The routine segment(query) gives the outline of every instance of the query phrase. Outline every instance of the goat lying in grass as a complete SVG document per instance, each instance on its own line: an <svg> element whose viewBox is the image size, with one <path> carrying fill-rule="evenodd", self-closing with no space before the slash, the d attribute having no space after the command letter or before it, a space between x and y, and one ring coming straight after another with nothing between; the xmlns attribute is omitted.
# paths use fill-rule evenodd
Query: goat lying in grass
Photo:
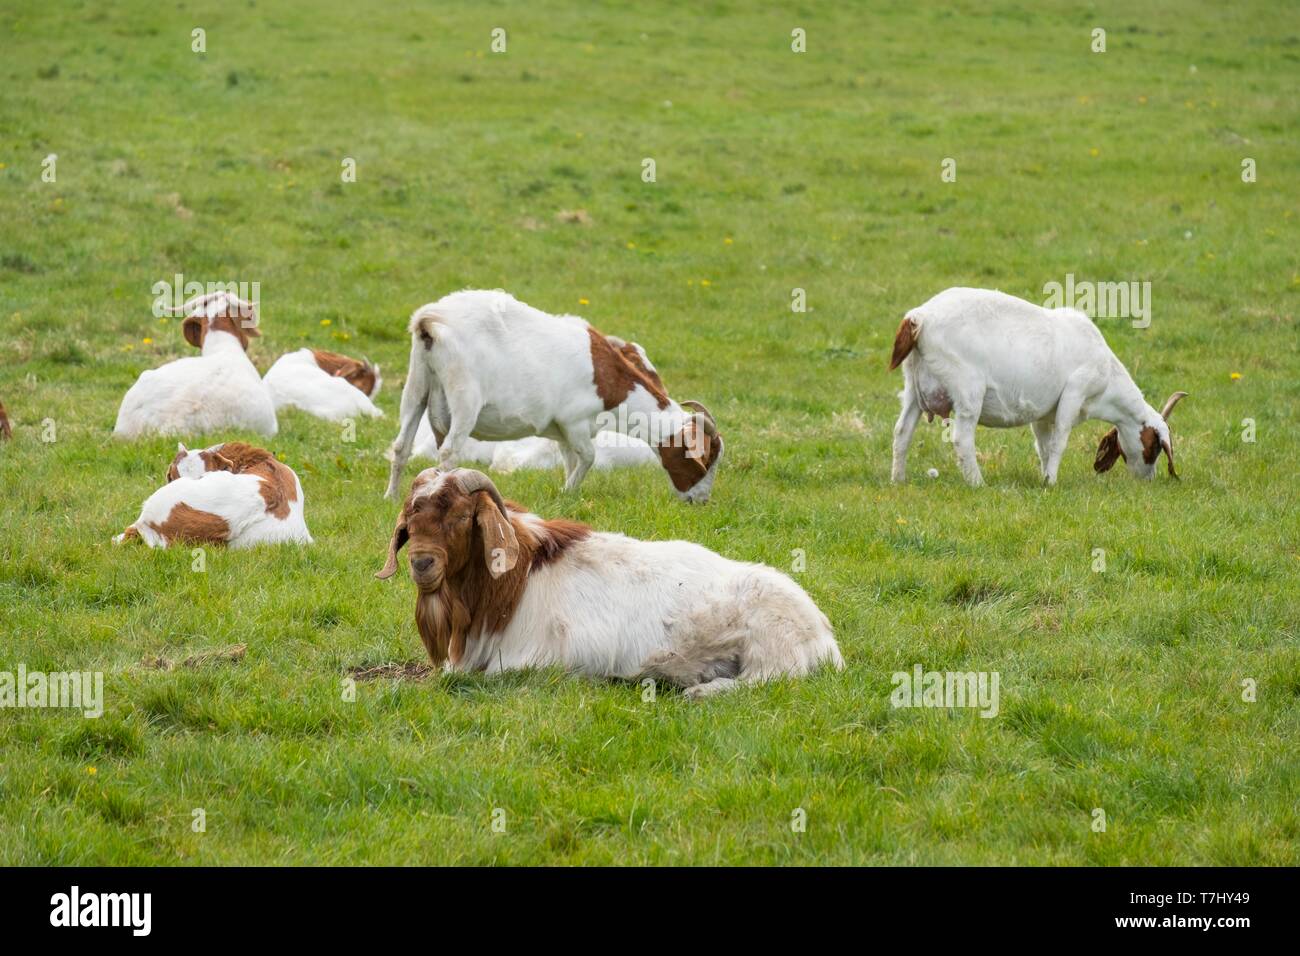
<svg viewBox="0 0 1300 956"><path fill-rule="evenodd" d="M487 475L469 470L440 471L431 467L418 475L399 515L379 578L390 578L398 568L398 552L407 545L411 577L417 586L416 626L433 663L455 671L490 671L557 665L585 675L628 679L646 676L679 685L692 697L702 697L748 683L806 675L824 663L840 669L844 664L827 619L798 584L772 568L730 560L695 544L681 541L643 542L569 521L543 519L503 499Z"/></svg>
<svg viewBox="0 0 1300 956"><path fill-rule="evenodd" d="M531 437L510 441L492 442L466 438L460 458L461 462L488 465L494 472L507 473L519 470L549 470L565 466L560 444L548 438ZM611 431L600 431L593 438L595 453L592 469L599 471L661 463L656 450L638 438ZM422 417L413 448L413 455L435 460L439 458L437 440L426 420Z"/></svg>
<svg viewBox="0 0 1300 956"><path fill-rule="evenodd" d="M711 414L697 402L678 403L669 398L658 375L639 345L603 335L578 316L545 314L500 291L469 291L454 293L416 310L409 324L412 340L408 377L402 394L400 431L392 446L392 465L386 497L397 498L403 468L409 458L421 416L426 414L439 443L439 462L444 469L460 462L467 439L510 440L539 435L559 441L566 466L566 490L576 489L595 460L594 434L607 429L637 436L655 448L678 496L687 502L707 502L724 446Z"/></svg>
<svg viewBox="0 0 1300 956"><path fill-rule="evenodd" d="M280 356L263 378L277 411L285 407L295 407L314 416L331 421L340 421L361 416L382 417L384 412L371 401L378 393L381 382L378 368L365 361L327 351L304 348Z"/></svg>
<svg viewBox="0 0 1300 956"><path fill-rule="evenodd" d="M1099 473L1108 469L1122 456L1134 477L1152 478L1160 451L1166 453L1169 475L1177 478L1167 417L1185 392L1174 392L1160 412L1148 404L1089 316L1068 307L1049 310L1000 292L953 287L906 314L897 331L890 368L903 367L902 409L894 430L892 481L905 481L907 453L920 415L953 419L953 441L959 466L966 481L974 487L983 483L974 445L975 424L993 427L1032 426L1044 481L1054 485L1071 429L1087 419L1102 419L1116 425L1101 441L1094 466Z"/></svg>
<svg viewBox="0 0 1300 956"><path fill-rule="evenodd" d="M181 325L185 340L202 351L199 356L182 358L142 373L125 395L113 433L120 438L133 438L150 433L174 435L194 434L231 429L249 430L268 436L276 435L278 424L271 396L246 353L249 337L259 336L255 306L226 292L198 296L181 307L186 316Z"/></svg>
<svg viewBox="0 0 1300 956"><path fill-rule="evenodd" d="M230 442L191 452L182 443L167 472L167 483L145 501L139 518L114 539L115 544L132 539L143 540L149 547L165 547L178 542L223 544L236 549L262 544L290 542L313 543L304 520L304 494L296 474L267 451L241 442Z"/></svg>

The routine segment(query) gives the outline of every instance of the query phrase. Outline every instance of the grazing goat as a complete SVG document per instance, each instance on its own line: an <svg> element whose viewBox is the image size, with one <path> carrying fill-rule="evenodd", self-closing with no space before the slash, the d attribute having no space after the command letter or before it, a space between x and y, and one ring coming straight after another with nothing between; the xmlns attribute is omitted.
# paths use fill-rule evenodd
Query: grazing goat
<svg viewBox="0 0 1300 956"><path fill-rule="evenodd" d="M577 489L596 457L593 435L606 428L637 436L654 446L678 496L688 502L707 502L724 445L709 411L697 402L676 403L668 396L658 375L639 345L603 335L578 316L546 314L501 291L458 291L415 311L409 325L412 341L408 375L402 395L400 431L392 446L392 465L386 497L396 499L403 469L411 453L421 415L426 414L439 443L439 462L444 469L458 463L467 438L508 441L535 435L558 440L566 466L565 490Z"/></svg>
<svg viewBox="0 0 1300 956"><path fill-rule="evenodd" d="M266 450L238 442L229 442L190 452L182 443L167 471L167 483L145 501L139 518L114 540L115 544L138 538L151 547L164 547L177 542L223 544L236 549L262 544L292 542L313 543L304 520L304 494L296 474Z"/></svg>
<svg viewBox="0 0 1300 956"><path fill-rule="evenodd" d="M804 591L788 577L768 567L729 560L696 544L680 541L644 542L565 520L545 520L503 499L489 478L480 472L460 469L444 472L430 467L416 477L390 540L386 563L376 577L389 578L397 571L399 550L406 544L411 576L418 589L415 617L419 634L434 664L456 671L497 671L557 665L584 675L628 679L648 676L681 686L689 697L702 697L746 683L805 675L821 665L844 666L828 620Z"/></svg>
<svg viewBox="0 0 1300 956"><path fill-rule="evenodd" d="M378 393L381 382L378 368L365 361L326 351L304 348L281 356L262 378L278 411L285 407L295 407L314 416L332 421L340 421L361 416L382 417L384 413L371 401Z"/></svg>
<svg viewBox="0 0 1300 956"><path fill-rule="evenodd" d="M12 428L4 407L3 403L0 401L0 439L8 439L12 438Z"/></svg>
<svg viewBox="0 0 1300 956"><path fill-rule="evenodd" d="M1087 419L1101 419L1116 425L1101 441L1094 466L1101 473L1123 456L1133 476L1151 479L1160 451L1166 452L1169 475L1177 478L1167 417L1185 392L1175 392L1159 412L1147 402L1088 315L1068 307L1049 310L997 291L952 287L905 315L896 334L890 368L903 367L902 410L894 429L892 481L905 481L907 453L920 415L953 419L953 440L959 467L970 486L983 483L974 445L975 424L996 427L1032 426L1044 481L1053 486L1071 429Z"/></svg>
<svg viewBox="0 0 1300 956"><path fill-rule="evenodd" d="M148 434L196 434L228 429L247 429L270 437L276 434L278 426L272 397L246 353L249 337L259 335L255 306L223 291L196 297L178 309L186 315L181 327L186 341L202 351L199 356L179 359L155 369L144 371L122 400L114 432L118 438L133 438Z"/></svg>
<svg viewBox="0 0 1300 956"><path fill-rule="evenodd" d="M508 473L518 470L545 470L563 467L563 456L560 444L548 438L530 437L513 441L489 442L466 439L460 460L487 465L497 472ZM592 468L598 471L660 463L659 456L653 448L640 439L616 432L602 431L594 435L595 458ZM426 419L421 417L412 455L438 460L437 441Z"/></svg>

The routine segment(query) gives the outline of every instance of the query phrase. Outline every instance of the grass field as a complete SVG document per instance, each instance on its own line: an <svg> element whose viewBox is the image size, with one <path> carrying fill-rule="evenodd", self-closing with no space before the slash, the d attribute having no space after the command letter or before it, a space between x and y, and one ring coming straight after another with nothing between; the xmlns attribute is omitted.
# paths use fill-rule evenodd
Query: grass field
<svg viewBox="0 0 1300 956"><path fill-rule="evenodd" d="M1298 523L1300 24L1285 3L1022 3L803 4L796 12L762 12L747 5L565 4L131 3L5 3L0 11L0 393L16 432L0 450L0 669L104 671L105 714L0 709L0 864L432 863L1298 864L1300 859L1300 527ZM646 347L673 393L711 406L729 449L708 507L679 505L658 470L591 474L578 494L563 494L559 472L497 476L503 493L539 511L646 538L682 538L789 570L797 548L807 557L798 579L834 622L848 669L699 702L551 673L362 683L349 703L342 682L354 667L421 660L409 580L375 581L396 510L381 498L413 307L462 286L503 287L547 311L573 311ZM250 351L259 368L303 343L372 357L385 367L384 420L359 422L353 443L336 426L290 412L271 446L301 475L315 547L212 554L198 573L187 548L162 553L109 544L161 480L176 440L113 441L119 399L140 372L188 352L175 321L151 316L152 285L179 272L189 281L259 281L264 335ZM889 485L889 448L901 377L884 369L900 315L948 285L991 286L1036 301L1064 278L1151 281L1152 325L1102 319L1102 331L1153 403L1186 389L1172 425L1182 482L1092 474L1099 422L1076 429L1056 488L1041 488L1029 430L978 433L986 488L965 488L937 423L919 429L908 485ZM925 669L999 673L1000 713L891 707L892 673ZM153 667L243 642L242 661ZM492 28L507 29L507 53L490 52ZM1107 28L1107 52L1091 52L1093 27ZM793 28L807 30L807 53L791 52ZM47 155L57 154L55 182L41 181ZM253 435L189 436L191 446Z"/></svg>

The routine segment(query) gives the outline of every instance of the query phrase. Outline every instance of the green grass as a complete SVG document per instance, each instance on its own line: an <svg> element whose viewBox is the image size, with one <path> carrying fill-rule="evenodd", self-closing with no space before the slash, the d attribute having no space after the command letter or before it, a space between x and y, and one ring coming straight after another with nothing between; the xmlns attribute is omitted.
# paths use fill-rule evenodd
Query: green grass
<svg viewBox="0 0 1300 956"><path fill-rule="evenodd" d="M820 3L769 13L745 5L565 4L7 4L0 12L0 392L16 427L0 454L0 668L104 670L106 714L95 722L65 711L0 710L0 863L760 863L1295 864L1300 861L1300 533L1296 518L1300 362L1297 210L1300 32L1286 4L909 3L880 10ZM682 507L655 470L593 475L571 496L556 473L500 476L502 491L538 511L645 538L682 538L785 569L803 548L802 583L834 622L848 669L692 704L671 691L646 704L637 686L539 674L359 684L356 702L342 700L342 680L354 666L420 660L409 581L376 582L395 509L380 499L407 347L403 323L414 307L462 286L502 287L549 311L573 311L647 348L674 394L710 404L729 445L711 505ZM194 281L260 281L264 335L251 351L260 367L303 343L371 356L386 369L385 420L360 422L352 444L334 426L290 412L272 445L301 475L315 547L209 554L206 573L192 572L190 555L109 544L161 480L175 440L113 441L117 403L139 372L187 352L176 323L152 318L150 286L179 272ZM978 434L987 488L966 489L936 424L919 430L908 486L887 483L899 376L884 369L899 316L948 285L992 286L1036 300L1070 272L1080 279L1152 281L1152 327L1103 320L1103 332L1153 401L1187 389L1172 425L1182 482L1091 473L1100 422L1076 430L1056 488L1041 489L1029 430ZM891 674L917 665L1000 673L1001 714L891 708ZM243 661L161 671L141 665L241 643ZM508 54L488 52L494 26L508 29ZM1092 27L1108 28L1108 52L1089 52ZM41 159L57 153L57 183L41 182ZM793 27L808 30L808 53L790 53ZM340 183L342 158L358 160L357 183ZM207 54L189 52L194 27L207 29ZM957 183L940 182L942 158L958 160ZM793 288L806 289L809 312L790 312ZM1258 161L1258 183L1240 181L1245 156ZM658 183L641 182L642 158L656 159ZM582 208L589 226L556 219Z"/></svg>

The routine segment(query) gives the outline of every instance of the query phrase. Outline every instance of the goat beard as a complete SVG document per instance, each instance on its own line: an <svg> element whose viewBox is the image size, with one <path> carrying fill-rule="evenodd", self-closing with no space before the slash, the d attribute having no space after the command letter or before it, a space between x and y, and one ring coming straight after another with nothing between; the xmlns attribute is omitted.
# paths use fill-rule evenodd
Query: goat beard
<svg viewBox="0 0 1300 956"><path fill-rule="evenodd" d="M453 589L444 583L438 590L430 592L420 592L417 598L415 614L418 632L434 665L439 668L449 661L454 666L463 655L471 617L467 608Z"/></svg>

